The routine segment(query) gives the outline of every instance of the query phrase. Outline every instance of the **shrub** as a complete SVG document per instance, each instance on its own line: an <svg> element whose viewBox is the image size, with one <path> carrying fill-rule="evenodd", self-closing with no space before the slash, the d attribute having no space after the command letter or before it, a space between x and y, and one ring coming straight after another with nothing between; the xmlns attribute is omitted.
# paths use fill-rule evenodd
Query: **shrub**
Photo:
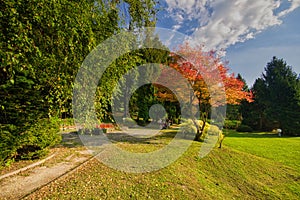
<svg viewBox="0 0 300 200"><path fill-rule="evenodd" d="M224 128L229 129L237 129L239 126L241 122L237 120L225 120L224 124Z"/></svg>
<svg viewBox="0 0 300 200"><path fill-rule="evenodd" d="M10 125L1 125L0 130L0 165L2 165L6 163L10 163L13 159L16 154L18 148L20 143L20 138L12 134L15 132L16 126L12 125L8 124Z"/></svg>
<svg viewBox="0 0 300 200"><path fill-rule="evenodd" d="M197 131L197 129L194 124L192 120L185 120L185 122L181 124L180 125L180 130L182 131L184 139L185 138L189 138L194 137Z"/></svg>
<svg viewBox="0 0 300 200"><path fill-rule="evenodd" d="M64 119L58 119L60 126L74 126L75 124L74 119L72 118L66 118Z"/></svg>
<svg viewBox="0 0 300 200"><path fill-rule="evenodd" d="M176 118L174 119L173 120L173 124L179 124L180 120L181 119Z"/></svg>
<svg viewBox="0 0 300 200"><path fill-rule="evenodd" d="M47 151L47 148L53 146L61 141L61 136L59 133L59 121L55 119L41 119L23 134L21 140L22 140L22 144L20 148L18 148L17 153L18 158L23 159L33 159L38 158L42 156L44 156Z"/></svg>
<svg viewBox="0 0 300 200"><path fill-rule="evenodd" d="M18 127L11 125L2 125L0 131L0 164L2 165L6 163L10 163L12 161L16 159L33 159L38 158L45 155L49 147L53 146L61 141L61 136L59 133L59 122L56 120L44 119L39 120L32 126L27 130L21 134L15 134Z"/></svg>
<svg viewBox="0 0 300 200"><path fill-rule="evenodd" d="M180 125L182 132L183 130L184 136L184 137L188 138L195 137L196 133L197 133L197 129L193 121L191 120L186 120L185 122ZM201 138L201 140L204 140L207 135L214 135L218 136L218 135L223 132L219 129L219 127L215 125L211 125L208 123L206 123L206 124L203 131ZM196 121L197 125L201 127L203 125L203 121L202 120L198 120Z"/></svg>
<svg viewBox="0 0 300 200"><path fill-rule="evenodd" d="M250 126L246 125L242 125L244 124L240 125L237 129L238 132L252 132L253 130Z"/></svg>
<svg viewBox="0 0 300 200"><path fill-rule="evenodd" d="M207 125L207 128L204 129L206 134L213 135L218 135L222 132L219 128L218 126L214 125Z"/></svg>

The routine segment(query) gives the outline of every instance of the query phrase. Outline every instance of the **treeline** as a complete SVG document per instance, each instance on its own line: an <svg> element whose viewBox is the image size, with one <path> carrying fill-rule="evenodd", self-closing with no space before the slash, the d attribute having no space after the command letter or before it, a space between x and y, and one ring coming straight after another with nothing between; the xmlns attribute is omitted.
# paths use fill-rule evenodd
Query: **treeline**
<svg viewBox="0 0 300 200"><path fill-rule="evenodd" d="M257 78L252 88L254 96L254 100L252 103L244 102L242 103L241 110L243 118L242 123L249 126L254 130L265 131L270 131L278 128L282 129L284 135L289 135L291 136L300 135L300 80L296 73L292 69L284 60L274 57L267 65L261 78Z"/></svg>

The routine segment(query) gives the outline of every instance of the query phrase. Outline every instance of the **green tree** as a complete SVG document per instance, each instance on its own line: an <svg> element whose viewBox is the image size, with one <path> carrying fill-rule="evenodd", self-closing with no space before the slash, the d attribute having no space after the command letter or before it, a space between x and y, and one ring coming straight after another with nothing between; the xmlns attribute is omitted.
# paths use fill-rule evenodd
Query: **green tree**
<svg viewBox="0 0 300 200"><path fill-rule="evenodd" d="M267 65L265 69L265 73L262 75L262 78L257 79L254 85L253 89L255 100L253 106L255 106L255 112L257 115L257 124L259 129L264 129L281 128L284 134L289 135L300 135L300 108L299 87L300 89L299 80L297 74L293 72L291 67L286 64L285 60L274 57Z"/></svg>
<svg viewBox="0 0 300 200"><path fill-rule="evenodd" d="M300 134L300 116L299 81L297 78L297 73L293 72L291 67L282 59L278 59L275 57L273 57L272 61L268 63L265 69L265 74L263 74L263 79L265 84L266 90L265 100L266 104L266 112L267 118L273 122L277 122L279 127L283 129L283 133L289 135L295 135Z"/></svg>
<svg viewBox="0 0 300 200"><path fill-rule="evenodd" d="M266 131L269 129L265 114L266 104L265 99L266 93L266 89L264 81L262 78L258 78L255 82L251 90L252 90L254 97L253 102L242 101L240 111L241 109L242 119L242 124L247 125L251 127L255 130L262 131L260 130Z"/></svg>

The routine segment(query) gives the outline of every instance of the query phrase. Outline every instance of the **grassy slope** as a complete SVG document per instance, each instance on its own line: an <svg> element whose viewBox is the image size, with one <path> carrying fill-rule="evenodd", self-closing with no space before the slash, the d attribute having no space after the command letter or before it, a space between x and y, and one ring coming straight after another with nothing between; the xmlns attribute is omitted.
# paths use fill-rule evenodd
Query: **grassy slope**
<svg viewBox="0 0 300 200"><path fill-rule="evenodd" d="M183 156L174 163L168 167L156 172L141 174L132 174L124 173L109 168L102 164L96 159L86 165L77 169L74 173L47 186L34 193L28 198L71 199L170 199L262 199L298 199L300 195L299 171L274 160L260 157L258 154L254 155L229 147L231 142L235 140L232 136L225 139L225 147L221 149L216 149L203 159L199 159L198 155L201 144L195 142ZM122 143L122 146L128 149L148 148L147 145L131 144ZM159 139L164 143L168 141L163 138ZM153 148L153 144L148 143L149 148ZM298 141L293 145L299 146L300 142ZM241 142L245 138L241 138L237 141ZM255 144L260 143L256 141Z"/></svg>

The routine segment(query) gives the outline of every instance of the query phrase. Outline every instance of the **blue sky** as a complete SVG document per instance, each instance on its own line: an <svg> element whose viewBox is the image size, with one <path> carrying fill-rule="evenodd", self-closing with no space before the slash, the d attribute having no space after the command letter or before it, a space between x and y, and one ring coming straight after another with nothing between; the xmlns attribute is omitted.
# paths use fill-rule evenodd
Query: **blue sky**
<svg viewBox="0 0 300 200"><path fill-rule="evenodd" d="M246 80L249 86L262 74L267 63L275 56L282 58L290 65L296 73L300 74L300 0L207 0L165 0L160 2L163 9L159 13L157 26L172 29L187 34L193 38L193 42L205 45L207 49L212 49L219 50L223 56L224 60L228 60L231 72L237 73L241 73Z"/></svg>

